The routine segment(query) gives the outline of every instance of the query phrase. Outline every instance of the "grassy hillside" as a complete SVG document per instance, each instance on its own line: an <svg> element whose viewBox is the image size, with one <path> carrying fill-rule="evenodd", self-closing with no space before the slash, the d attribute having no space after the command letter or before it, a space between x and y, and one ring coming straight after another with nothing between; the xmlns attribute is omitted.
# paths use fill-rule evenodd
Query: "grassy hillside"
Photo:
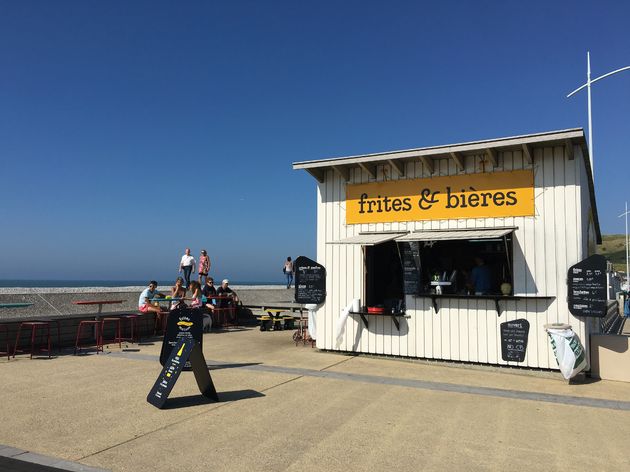
<svg viewBox="0 0 630 472"><path fill-rule="evenodd" d="M626 258L625 235L618 235L615 234L611 235L602 235L602 245L598 246L597 252L605 256L613 263L615 270L620 270L625 272L626 268Z"/></svg>

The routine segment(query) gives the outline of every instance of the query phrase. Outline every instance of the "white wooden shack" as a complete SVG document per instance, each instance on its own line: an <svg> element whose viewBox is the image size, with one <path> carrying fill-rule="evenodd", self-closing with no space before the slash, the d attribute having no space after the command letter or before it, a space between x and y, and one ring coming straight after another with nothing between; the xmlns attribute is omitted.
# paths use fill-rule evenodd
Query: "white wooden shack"
<svg viewBox="0 0 630 472"><path fill-rule="evenodd" d="M327 268L327 300L317 311L317 347L321 349L489 364L558 369L544 325L558 322L570 324L588 350L588 335L598 331L598 324L593 318L577 319L569 313L567 302L567 268L594 253L601 239L588 151L582 128L433 147L293 163L293 168L307 170L317 181L317 261ZM502 360L500 323L525 318L531 325L523 363ZM471 279L476 265L489 267L492 289L480 293ZM336 323L355 298L360 300L361 309L348 315L343 334L337 341ZM372 314L382 308L385 314Z"/></svg>

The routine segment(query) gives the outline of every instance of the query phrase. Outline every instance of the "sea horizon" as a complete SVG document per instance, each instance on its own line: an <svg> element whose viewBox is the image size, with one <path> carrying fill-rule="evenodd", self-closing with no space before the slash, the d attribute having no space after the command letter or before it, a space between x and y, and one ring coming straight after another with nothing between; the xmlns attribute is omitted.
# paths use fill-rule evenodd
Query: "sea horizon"
<svg viewBox="0 0 630 472"><path fill-rule="evenodd" d="M88 280L56 279L0 279L0 288L55 288L68 287L72 288L93 287L118 287L143 286L147 284L149 280L100 280L96 279ZM283 282L273 281L251 281L234 279L230 279L230 285L250 286L273 285L283 285ZM159 286L173 286L174 280L157 280Z"/></svg>

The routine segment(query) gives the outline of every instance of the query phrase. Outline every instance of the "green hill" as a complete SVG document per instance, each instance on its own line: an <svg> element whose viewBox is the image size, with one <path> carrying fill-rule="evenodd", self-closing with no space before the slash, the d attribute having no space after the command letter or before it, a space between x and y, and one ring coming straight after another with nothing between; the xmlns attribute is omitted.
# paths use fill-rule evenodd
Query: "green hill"
<svg viewBox="0 0 630 472"><path fill-rule="evenodd" d="M611 235L602 235L602 244L597 249L597 253L603 255L613 263L615 270L619 270L625 272L626 268L626 258L625 235L620 235L615 234Z"/></svg>

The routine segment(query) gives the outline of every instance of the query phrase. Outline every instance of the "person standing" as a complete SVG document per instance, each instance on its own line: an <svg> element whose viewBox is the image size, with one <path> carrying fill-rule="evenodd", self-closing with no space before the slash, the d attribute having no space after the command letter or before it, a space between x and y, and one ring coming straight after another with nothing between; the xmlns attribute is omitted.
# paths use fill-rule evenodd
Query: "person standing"
<svg viewBox="0 0 630 472"><path fill-rule="evenodd" d="M287 259L284 263L283 269L283 273L285 274L287 282L287 289L289 289L293 280L293 263L291 257L287 257Z"/></svg>
<svg viewBox="0 0 630 472"><path fill-rule="evenodd" d="M485 264L485 260L480 256L474 258L475 264L471 272L472 283L474 287L475 295L487 295L492 293L493 289L492 274L490 268Z"/></svg>
<svg viewBox="0 0 630 472"><path fill-rule="evenodd" d="M186 284L186 288L188 288L190 284L190 276L195 270L195 266L196 262L193 256L190 255L190 248L186 248L185 253L182 257L180 261L179 270L180 274L183 271Z"/></svg>
<svg viewBox="0 0 630 472"><path fill-rule="evenodd" d="M202 250L199 258L198 273L198 281L203 287L208 276L209 270L211 265L210 260L205 249ZM204 281L201 281L203 277Z"/></svg>

